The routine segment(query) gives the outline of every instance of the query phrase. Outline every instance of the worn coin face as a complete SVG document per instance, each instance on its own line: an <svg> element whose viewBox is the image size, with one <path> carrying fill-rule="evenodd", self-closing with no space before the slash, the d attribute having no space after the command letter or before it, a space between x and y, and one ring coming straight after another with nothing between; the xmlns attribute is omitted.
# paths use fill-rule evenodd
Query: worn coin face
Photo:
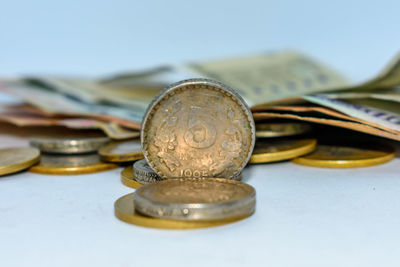
<svg viewBox="0 0 400 267"><path fill-rule="evenodd" d="M29 147L17 147L15 148L10 148L0 149L0 175L4 175L17 172L28 168L35 164L39 161L40 157L40 152L38 149Z"/></svg>
<svg viewBox="0 0 400 267"><path fill-rule="evenodd" d="M114 207L116 217L122 221L127 223L145 227L165 229L191 229L198 228L213 227L222 225L232 223L245 218L249 216L238 217L232 220L224 220L202 221L183 221L166 219L162 219L150 217L144 215L135 211L134 203L133 198L133 192L120 198L115 202Z"/></svg>
<svg viewBox="0 0 400 267"><path fill-rule="evenodd" d="M136 181L137 181L142 184L150 184L164 179L162 178L150 168L145 159L143 159L136 161L133 165L133 173Z"/></svg>
<svg viewBox="0 0 400 267"><path fill-rule="evenodd" d="M111 142L106 144L99 149L99 154L102 160L112 162L129 162L144 158L141 148L140 139L133 139L133 140L118 142Z"/></svg>
<svg viewBox="0 0 400 267"><path fill-rule="evenodd" d="M361 144L357 146L344 146L322 145L318 145L315 151L307 155L294 159L293 162L303 165L316 167L335 168L348 168L372 166L384 163L389 161L395 157L395 149L384 145L378 146Z"/></svg>
<svg viewBox="0 0 400 267"><path fill-rule="evenodd" d="M141 134L141 142L144 155L150 167L160 176L165 178L188 177L214 177L231 178L238 174L248 162L255 143L255 127L251 113L242 98L231 89L215 81L204 79L191 79L174 84L163 90L153 101L149 106L142 123Z"/></svg>
<svg viewBox="0 0 400 267"><path fill-rule="evenodd" d="M255 209L255 191L253 187L244 183L237 181L220 178L181 178L177 179L170 179L151 184L145 185L137 189L135 193L134 199L136 210L149 216L168 219L179 220L207 220L230 219L238 217L247 216L253 213Z"/></svg>
<svg viewBox="0 0 400 267"><path fill-rule="evenodd" d="M260 138L277 137L289 136L302 134L307 132L311 130L311 129L310 125L303 123L285 122L281 122L283 123L257 123L256 126L256 137Z"/></svg>
<svg viewBox="0 0 400 267"><path fill-rule="evenodd" d="M250 159L250 163L264 163L273 162L291 159L303 155L307 154L311 152L315 149L317 143L316 139L257 139L253 154Z"/></svg>
<svg viewBox="0 0 400 267"><path fill-rule="evenodd" d="M46 174L54 174L61 175L93 173L107 170L119 167L116 165L111 163L107 163L100 161L98 154L69 155L55 155L45 154L41 156L39 164L32 167L28 170L31 172Z"/></svg>
<svg viewBox="0 0 400 267"><path fill-rule="evenodd" d="M38 148L40 151L48 153L71 154L76 154L94 152L96 151L110 139L106 137L93 137L91 138L34 138L30 140L30 145Z"/></svg>
<svg viewBox="0 0 400 267"><path fill-rule="evenodd" d="M134 177L133 172L133 167L132 165L123 169L121 173L121 182L125 185L127 186L135 189L138 188L144 184L139 183Z"/></svg>

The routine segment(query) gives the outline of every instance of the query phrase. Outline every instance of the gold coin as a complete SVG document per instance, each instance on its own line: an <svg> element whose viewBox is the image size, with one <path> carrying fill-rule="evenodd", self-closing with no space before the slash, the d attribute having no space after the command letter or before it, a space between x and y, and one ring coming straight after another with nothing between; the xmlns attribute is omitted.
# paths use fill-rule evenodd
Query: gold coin
<svg viewBox="0 0 400 267"><path fill-rule="evenodd" d="M115 202L114 207L116 217L122 221L127 223L145 227L164 229L190 229L212 227L219 226L235 222L243 219L249 216L244 216L233 220L205 221L183 221L162 219L150 217L141 214L135 211L133 198L135 193L130 193L120 198Z"/></svg>
<svg viewBox="0 0 400 267"><path fill-rule="evenodd" d="M41 156L39 164L34 166L29 169L30 172L45 174L67 175L80 174L93 173L113 169L119 166L115 164L102 162L97 154L91 154L69 155L55 155L45 154Z"/></svg>
<svg viewBox="0 0 400 267"><path fill-rule="evenodd" d="M311 129L310 125L303 123L299 123L287 122L285 123L256 123L256 137L262 138L269 137L279 137L297 135L302 134L307 132Z"/></svg>
<svg viewBox="0 0 400 267"><path fill-rule="evenodd" d="M160 181L156 183L144 185L135 191L134 200L136 210L142 213L152 217L167 219L191 221L198 220L208 221L212 220L231 219L251 215L255 210L256 195L255 190L252 186L238 181L221 178L178 178Z"/></svg>
<svg viewBox="0 0 400 267"><path fill-rule="evenodd" d="M121 173L121 182L125 185L132 188L136 189L143 185L134 179L133 172L133 166L129 166L125 168L124 168Z"/></svg>
<svg viewBox="0 0 400 267"><path fill-rule="evenodd" d="M293 159L293 162L298 164L316 167L335 168L350 168L371 166L381 164L389 161L395 157L395 148L384 146L359 145L359 147L345 146L318 145L315 151L305 156Z"/></svg>
<svg viewBox="0 0 400 267"><path fill-rule="evenodd" d="M39 162L40 156L40 152L38 149L29 147L21 147L19 148L10 148L0 149L0 176L17 172L26 169Z"/></svg>
<svg viewBox="0 0 400 267"><path fill-rule="evenodd" d="M257 139L253 154L250 159L250 163L264 163L273 162L291 159L297 157L307 154L311 152L315 149L317 142L315 139Z"/></svg>
<svg viewBox="0 0 400 267"><path fill-rule="evenodd" d="M133 140L118 142L111 142L101 147L98 152L100 156L103 161L112 162L129 162L144 158L141 148L140 139L135 139Z"/></svg>
<svg viewBox="0 0 400 267"><path fill-rule="evenodd" d="M188 177L220 177L230 179L240 173L250 158L255 142L255 127L251 112L241 97L231 89L220 83L206 79L192 79L179 82L168 87L159 94L148 107L142 123L141 132L141 140L144 155L150 167L160 176L165 178Z"/></svg>

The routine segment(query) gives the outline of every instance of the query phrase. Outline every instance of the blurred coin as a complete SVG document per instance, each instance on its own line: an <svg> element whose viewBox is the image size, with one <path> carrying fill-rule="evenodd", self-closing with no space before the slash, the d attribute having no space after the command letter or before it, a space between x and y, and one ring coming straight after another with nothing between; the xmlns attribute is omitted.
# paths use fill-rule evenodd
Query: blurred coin
<svg viewBox="0 0 400 267"><path fill-rule="evenodd" d="M142 184L150 184L159 181L163 180L163 178L161 177L153 171L147 163L145 159L143 159L136 161L133 165L133 173L134 179L138 182Z"/></svg>
<svg viewBox="0 0 400 267"><path fill-rule="evenodd" d="M140 139L133 139L133 140L118 142L111 142L102 146L99 150L99 154L102 160L110 162L129 162L144 158L141 148Z"/></svg>
<svg viewBox="0 0 400 267"><path fill-rule="evenodd" d="M41 156L39 164L34 166L29 169L30 172L46 174L65 175L93 173L107 170L116 168L119 166L114 164L102 162L97 154L68 155L57 155L45 154Z"/></svg>
<svg viewBox="0 0 400 267"><path fill-rule="evenodd" d="M134 193L130 193L120 198L115 202L114 207L116 217L122 221L131 224L147 227L165 229L189 229L200 228L213 227L231 223L238 221L245 218L249 216L248 215L230 220L224 220L202 221L184 221L163 219L155 218L144 215L135 211L134 203L133 198Z"/></svg>
<svg viewBox="0 0 400 267"><path fill-rule="evenodd" d="M40 156L40 152L38 149L29 147L18 147L14 148L10 148L0 149L0 175L4 175L14 173L26 169L39 162Z"/></svg>
<svg viewBox="0 0 400 267"><path fill-rule="evenodd" d="M302 134L307 132L311 129L310 125L303 123L285 122L287 123L256 123L256 137L262 138L267 137L279 137L297 135Z"/></svg>
<svg viewBox="0 0 400 267"><path fill-rule="evenodd" d="M195 220L204 221L227 219L232 219L251 215L255 209L255 189L250 185L237 181L220 178L180 178L160 181L152 184L144 185L136 190L134 197L134 201L136 210L148 216L167 219L191 221Z"/></svg>
<svg viewBox="0 0 400 267"><path fill-rule="evenodd" d="M298 164L316 167L335 168L348 168L372 166L384 163L392 160L395 156L395 149L384 145L380 146L368 145L360 144L358 147L354 146L343 146L321 145L317 145L316 150L309 154L292 160L293 162Z"/></svg>
<svg viewBox="0 0 400 267"><path fill-rule="evenodd" d="M141 130L141 140L144 155L149 165L159 176L167 178L182 177L220 177L229 179L236 176L244 167L247 163L253 150L255 139L255 129L253 117L247 105L239 95L228 87L218 82L206 79L190 79L173 84L163 90L153 101L149 106L143 120Z"/></svg>
<svg viewBox="0 0 400 267"><path fill-rule="evenodd" d="M315 149L317 142L315 139L257 139L253 154L250 159L250 163L264 163L273 162L291 159L299 156L307 154L311 152Z"/></svg>
<svg viewBox="0 0 400 267"><path fill-rule="evenodd" d="M142 184L136 181L133 174L133 167L132 165L123 169L121 173L121 182L125 185L127 186L136 189L143 185Z"/></svg>
<svg viewBox="0 0 400 267"><path fill-rule="evenodd" d="M109 138L103 137L93 137L91 138L32 138L30 141L30 145L36 147L42 151L48 153L71 154L76 154L94 152L96 151L104 144L109 140Z"/></svg>

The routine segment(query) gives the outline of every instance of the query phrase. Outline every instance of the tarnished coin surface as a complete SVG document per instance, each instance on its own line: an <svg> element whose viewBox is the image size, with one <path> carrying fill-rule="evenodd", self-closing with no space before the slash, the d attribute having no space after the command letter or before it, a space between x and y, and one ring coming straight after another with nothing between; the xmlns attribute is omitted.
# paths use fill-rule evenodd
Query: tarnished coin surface
<svg viewBox="0 0 400 267"><path fill-rule="evenodd" d="M119 166L115 164L102 162L97 154L68 155L59 155L43 154L40 159L40 163L30 168L29 171L37 173L48 174L67 175L78 174L93 173L113 169Z"/></svg>
<svg viewBox="0 0 400 267"><path fill-rule="evenodd" d="M264 163L273 162L292 159L312 152L315 148L317 143L316 139L257 139L253 154L250 159L250 163Z"/></svg>
<svg viewBox="0 0 400 267"><path fill-rule="evenodd" d="M16 147L14 148L10 148L0 149L0 176L17 172L26 169L39 162L40 156L40 152L38 149L29 147Z"/></svg>
<svg viewBox="0 0 400 267"><path fill-rule="evenodd" d="M309 154L292 160L295 163L314 167L337 168L350 168L371 166L381 164L392 160L395 156L395 149L384 145L381 146L361 144L357 146L344 146L322 145L317 145L316 150Z"/></svg>
<svg viewBox="0 0 400 267"><path fill-rule="evenodd" d="M231 178L240 172L247 163L251 155L255 141L255 127L251 112L241 97L231 89L220 83L206 79L192 79L179 82L168 87L159 94L148 107L141 128L141 140L143 153L150 167L160 176L165 178L188 177L212 177Z"/></svg>
<svg viewBox="0 0 400 267"><path fill-rule="evenodd" d="M145 185L137 189L134 196L135 209L142 213L152 217L177 220L208 220L231 219L239 217L247 216L253 213L255 209L255 189L250 185L237 181L220 178L179 178L160 181L156 183Z"/></svg>
<svg viewBox="0 0 400 267"><path fill-rule="evenodd" d="M110 162L129 162L144 158L141 148L140 139L132 139L134 140L116 142L114 141L106 144L99 149L99 154L102 160Z"/></svg>
<svg viewBox="0 0 400 267"><path fill-rule="evenodd" d="M139 226L154 228L165 229L187 229L202 228L219 226L235 222L245 218L249 216L246 216L236 218L232 220L224 220L202 221L184 221L164 219L155 218L144 215L135 211L134 203L133 198L134 193L131 193L120 198L115 202L114 207L116 217L122 221L131 224Z"/></svg>
<svg viewBox="0 0 400 267"><path fill-rule="evenodd" d="M277 137L289 136L302 134L307 132L311 130L311 128L309 124L293 122L283 122L281 123L257 123L256 126L256 137L260 138Z"/></svg>
<svg viewBox="0 0 400 267"><path fill-rule="evenodd" d="M143 185L144 184L142 184L135 180L133 173L133 167L132 165L123 169L121 173L121 182L125 185L131 188L135 188L134 189L138 188Z"/></svg>
<svg viewBox="0 0 400 267"><path fill-rule="evenodd" d="M89 138L32 138L30 141L30 145L36 147L41 151L47 153L72 154L88 153L97 151L102 145L109 141L109 138L105 137L93 137Z"/></svg>
<svg viewBox="0 0 400 267"><path fill-rule="evenodd" d="M143 159L136 161L133 165L133 173L135 180L142 184L150 184L159 181L163 180L163 178L161 177L150 168L145 159Z"/></svg>

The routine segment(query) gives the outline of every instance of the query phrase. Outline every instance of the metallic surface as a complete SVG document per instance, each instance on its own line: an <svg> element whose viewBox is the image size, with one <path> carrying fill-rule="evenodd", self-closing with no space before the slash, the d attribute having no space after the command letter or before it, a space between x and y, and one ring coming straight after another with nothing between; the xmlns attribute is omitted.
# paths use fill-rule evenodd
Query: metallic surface
<svg viewBox="0 0 400 267"><path fill-rule="evenodd" d="M30 141L30 145L38 148L40 151L48 153L71 154L76 154L94 152L96 151L109 140L109 138L103 137L93 137L89 138L32 138Z"/></svg>
<svg viewBox="0 0 400 267"><path fill-rule="evenodd" d="M141 140L143 153L149 165L159 176L167 178L186 177L214 177L231 178L240 173L250 158L255 142L255 127L251 112L241 97L230 88L218 82L206 79L190 79L173 84L162 91L149 106L143 120L141 130Z"/></svg>
<svg viewBox="0 0 400 267"><path fill-rule="evenodd" d="M307 154L311 152L315 149L317 142L315 139L257 139L253 154L250 159L249 163L265 163L286 160L298 157Z"/></svg>
<svg viewBox="0 0 400 267"><path fill-rule="evenodd" d="M133 140L118 142L111 142L106 144L99 149L99 154L102 160L110 162L129 162L144 158L141 148L140 139L133 139Z"/></svg>
<svg viewBox="0 0 400 267"><path fill-rule="evenodd" d="M133 174L133 167L132 165L123 169L121 173L121 182L125 185L131 188L137 189L138 188L141 186L142 186L142 184L136 181Z"/></svg>
<svg viewBox="0 0 400 267"><path fill-rule="evenodd" d="M45 154L41 156L39 164L34 166L29 169L30 172L46 174L67 175L93 173L107 170L116 168L119 166L114 164L102 162L97 154L68 155L55 155Z"/></svg>
<svg viewBox="0 0 400 267"><path fill-rule="evenodd" d="M142 184L150 184L158 181L165 180L161 177L150 168L145 159L143 159L136 161L133 165L133 173L134 179L138 182Z"/></svg>
<svg viewBox="0 0 400 267"><path fill-rule="evenodd" d="M122 221L131 224L147 227L165 229L187 229L202 228L219 226L235 222L243 219L249 216L238 217L232 220L196 221L183 221L162 219L149 217L141 214L135 211L134 203L133 199L134 193L130 193L120 198L115 202L114 206L115 216Z"/></svg>
<svg viewBox="0 0 400 267"><path fill-rule="evenodd" d="M309 124L301 123L288 122L284 123L259 123L259 121L256 125L256 137L260 138L277 137L289 136L302 134L307 132L311 130L311 126Z"/></svg>
<svg viewBox="0 0 400 267"><path fill-rule="evenodd" d="M147 185L142 186L135 191L134 200L136 210L142 213L152 217L177 220L209 220L232 219L250 215L255 211L256 195L255 189L250 185L237 181L220 178L178 178L176 179L170 179Z"/></svg>
<svg viewBox="0 0 400 267"><path fill-rule="evenodd" d="M29 147L23 147L17 148L10 148L0 149L0 175L4 175L17 172L26 169L39 162L40 156L40 152L38 149Z"/></svg>
<svg viewBox="0 0 400 267"><path fill-rule="evenodd" d="M293 162L298 164L316 167L335 168L343 168L366 167L381 164L392 160L395 156L396 152L394 148L385 146L366 146L354 147L338 146L318 145L315 151L305 156L293 159Z"/></svg>

